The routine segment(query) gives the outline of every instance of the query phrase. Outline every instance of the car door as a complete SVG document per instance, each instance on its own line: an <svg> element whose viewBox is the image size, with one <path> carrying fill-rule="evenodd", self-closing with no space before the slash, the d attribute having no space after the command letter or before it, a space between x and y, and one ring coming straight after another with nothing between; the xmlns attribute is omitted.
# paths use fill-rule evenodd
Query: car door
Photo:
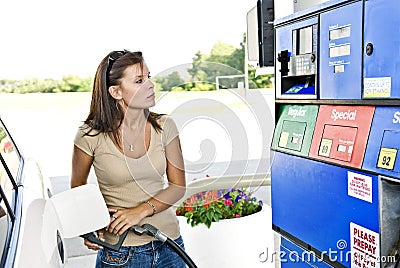
<svg viewBox="0 0 400 268"><path fill-rule="evenodd" d="M43 226L44 222L43 217L46 202L51 195L50 184L42 175L38 164L32 159L27 159L21 154L6 127L3 120L0 117L0 158L1 162L0 169L0 254L1 258L0 267L60 267L64 266L65 260L64 241L59 232L54 235L43 235ZM51 248L43 246L51 244ZM58 224L54 227L57 231Z"/></svg>
<svg viewBox="0 0 400 268"><path fill-rule="evenodd" d="M0 119L0 203L0 267L12 267L15 257L17 239L19 232L21 206L20 191L17 185L17 181L20 176L23 166L24 161L2 121Z"/></svg>

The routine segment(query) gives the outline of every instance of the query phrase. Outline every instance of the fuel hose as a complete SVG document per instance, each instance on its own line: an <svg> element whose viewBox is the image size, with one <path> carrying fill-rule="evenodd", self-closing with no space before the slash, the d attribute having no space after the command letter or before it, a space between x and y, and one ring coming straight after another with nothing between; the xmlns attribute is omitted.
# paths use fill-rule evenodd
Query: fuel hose
<svg viewBox="0 0 400 268"><path fill-rule="evenodd" d="M110 244L103 241L98 238L95 232L88 233L80 236L89 241L116 251L118 251L122 244L128 232L129 231L133 231L135 234L140 236L144 234L154 237L158 240L164 243L177 253L188 266L190 268L198 268L193 261L185 251L173 240L163 233L158 229L152 225L148 224L144 224L141 226L135 225L128 229L123 234L119 236L119 241L115 244Z"/></svg>

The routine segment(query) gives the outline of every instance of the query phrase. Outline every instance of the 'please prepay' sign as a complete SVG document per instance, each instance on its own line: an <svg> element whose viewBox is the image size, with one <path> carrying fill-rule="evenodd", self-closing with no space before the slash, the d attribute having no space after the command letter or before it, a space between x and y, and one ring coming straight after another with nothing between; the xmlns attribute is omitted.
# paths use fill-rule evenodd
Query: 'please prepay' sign
<svg viewBox="0 0 400 268"><path fill-rule="evenodd" d="M351 268L365 268L380 267L379 261L380 253L379 239L379 234L356 224L351 222L350 224L351 254Z"/></svg>

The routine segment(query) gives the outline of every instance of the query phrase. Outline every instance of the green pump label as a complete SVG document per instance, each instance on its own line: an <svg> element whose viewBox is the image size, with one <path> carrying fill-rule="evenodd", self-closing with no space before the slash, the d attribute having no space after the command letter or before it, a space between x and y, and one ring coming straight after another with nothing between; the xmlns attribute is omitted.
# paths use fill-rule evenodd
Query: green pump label
<svg viewBox="0 0 400 268"><path fill-rule="evenodd" d="M274 150L293 154L307 156L309 151L316 120L318 113L318 105L282 105L280 109L278 122L276 126L271 148Z"/></svg>

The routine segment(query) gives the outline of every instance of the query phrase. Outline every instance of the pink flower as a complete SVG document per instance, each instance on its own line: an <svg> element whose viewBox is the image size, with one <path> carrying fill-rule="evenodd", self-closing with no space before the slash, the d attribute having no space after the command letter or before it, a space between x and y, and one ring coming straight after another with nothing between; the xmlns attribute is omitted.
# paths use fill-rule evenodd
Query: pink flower
<svg viewBox="0 0 400 268"><path fill-rule="evenodd" d="M233 204L231 200L229 199L225 199L224 204L228 206L232 206Z"/></svg>
<svg viewBox="0 0 400 268"><path fill-rule="evenodd" d="M237 214L236 213L235 218L240 218L240 216L241 215Z"/></svg>

